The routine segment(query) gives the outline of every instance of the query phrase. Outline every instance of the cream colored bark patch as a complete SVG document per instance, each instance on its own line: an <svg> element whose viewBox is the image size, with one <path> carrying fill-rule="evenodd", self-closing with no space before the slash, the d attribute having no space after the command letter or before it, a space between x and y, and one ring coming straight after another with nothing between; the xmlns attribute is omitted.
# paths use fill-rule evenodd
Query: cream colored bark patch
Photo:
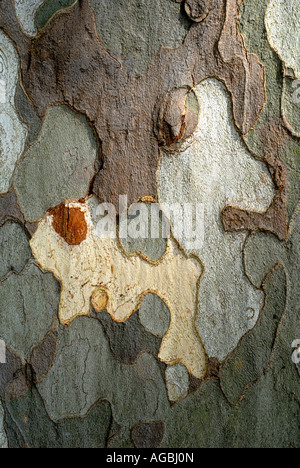
<svg viewBox="0 0 300 468"><path fill-rule="evenodd" d="M284 63L287 70L292 70L296 78L300 78L300 36L299 32L300 28L300 4L299 0L271 0L268 5L265 18L265 23L269 42L271 46L277 53Z"/></svg>
<svg viewBox="0 0 300 468"><path fill-rule="evenodd" d="M269 174L265 166L253 158L240 137L233 123L231 100L223 84L213 78L203 81L195 90L200 104L199 123L188 148L173 155L163 153L158 175L159 202L169 204L179 203L182 207L184 203L202 204L204 208L204 226L199 226L199 230L204 228L204 241L203 246L189 251L189 241L184 238L179 241L186 252L195 254L204 263L204 274L199 285L199 311L197 319L197 327L209 356L222 359L236 347L241 337L254 326L264 302L264 293L252 286L245 275L243 265L243 249L247 233L226 233L223 229L221 218L222 209L230 204L243 209L250 209L256 211L265 211L271 203L274 195L273 185Z"/></svg>
<svg viewBox="0 0 300 468"><path fill-rule="evenodd" d="M11 184L12 177L16 163L22 154L24 150L25 143L27 135L27 128L20 120L16 111L14 101L16 88L18 80L19 66L19 62L18 55L10 39L0 30L0 193L7 192Z"/></svg>
<svg viewBox="0 0 300 468"><path fill-rule="evenodd" d="M32 37L36 36L37 32L37 28L35 22L35 16L39 7L44 3L44 0L15 0L15 6L17 17L23 30L27 35Z"/></svg>
<svg viewBox="0 0 300 468"><path fill-rule="evenodd" d="M104 306L116 322L124 322L139 308L144 296L150 292L158 295L169 306L171 317L170 326L162 341L159 359L168 364L183 363L192 374L199 378L204 377L206 366L206 355L195 325L195 317L197 309L197 287L202 271L201 263L193 258L189 258L181 252L174 240L169 240L166 254L156 264L136 255L126 254L116 239L107 238L103 239L96 235L93 212L94 199L87 204L68 204L82 210L85 214L88 227L88 236L80 245L70 246L55 231L52 224L53 216L49 215L42 220L30 244L34 255L41 267L52 272L62 285L59 315L62 324L69 325L77 316L90 315L92 302L100 312Z"/></svg>

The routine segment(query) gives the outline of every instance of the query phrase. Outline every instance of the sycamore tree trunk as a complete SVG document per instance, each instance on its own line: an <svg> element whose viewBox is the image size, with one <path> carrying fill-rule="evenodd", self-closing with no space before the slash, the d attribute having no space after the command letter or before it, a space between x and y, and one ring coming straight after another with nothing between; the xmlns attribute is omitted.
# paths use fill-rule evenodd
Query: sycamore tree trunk
<svg viewBox="0 0 300 468"><path fill-rule="evenodd" d="M300 306L299 272L300 252L300 174L299 119L300 110L299 1L293 0L0 0L0 448L125 448L300 447Z"/></svg>

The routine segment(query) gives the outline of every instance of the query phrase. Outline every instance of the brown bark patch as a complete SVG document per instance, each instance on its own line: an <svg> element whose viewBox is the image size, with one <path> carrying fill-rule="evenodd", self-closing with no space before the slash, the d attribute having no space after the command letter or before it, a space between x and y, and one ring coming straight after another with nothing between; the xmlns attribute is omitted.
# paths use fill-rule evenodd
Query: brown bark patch
<svg viewBox="0 0 300 468"><path fill-rule="evenodd" d="M26 393L32 384L32 378L31 369L24 359L9 348L6 348L6 363L0 365L0 397L4 402L11 398L18 398L26 394Z"/></svg>
<svg viewBox="0 0 300 468"><path fill-rule="evenodd" d="M163 422L157 422L153 423L141 423L133 428L131 434L133 442L136 448L158 448L160 445L164 436L165 430L165 426Z"/></svg>
<svg viewBox="0 0 300 468"><path fill-rule="evenodd" d="M70 245L79 245L86 239L88 230L85 215L83 211L78 207L71 207L64 204L61 204L49 212L53 217L53 227L56 232Z"/></svg>
<svg viewBox="0 0 300 468"><path fill-rule="evenodd" d="M209 12L210 2L210 0L185 0L185 10L190 19L195 22L200 22L204 20L207 16Z"/></svg>
<svg viewBox="0 0 300 468"><path fill-rule="evenodd" d="M216 358L209 358L208 363L208 365L206 379L214 379L219 380L220 378L221 365L220 361Z"/></svg>

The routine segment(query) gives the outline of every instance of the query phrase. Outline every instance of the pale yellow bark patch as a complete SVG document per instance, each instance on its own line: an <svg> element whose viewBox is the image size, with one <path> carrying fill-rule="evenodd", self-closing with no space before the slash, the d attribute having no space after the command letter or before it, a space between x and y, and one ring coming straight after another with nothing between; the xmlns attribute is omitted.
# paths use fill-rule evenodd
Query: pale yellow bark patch
<svg viewBox="0 0 300 468"><path fill-rule="evenodd" d="M80 245L70 246L53 229L51 215L47 215L39 224L38 228L30 243L34 256L41 267L52 272L62 285L59 315L62 324L69 325L77 316L90 316L92 302L99 311L103 310L104 293L106 297L106 309L115 321L124 322L138 310L145 295L151 292L156 294L169 306L171 317L170 327L163 339L158 358L168 364L183 363L194 377L202 378L206 370L206 354L200 337L195 326L195 319L198 301L197 291L202 271L202 267L199 261L183 253L173 239L169 239L166 253L156 264L136 254L130 255L124 251L117 239L97 237L88 203L76 205L85 212L88 228L88 236Z"/></svg>

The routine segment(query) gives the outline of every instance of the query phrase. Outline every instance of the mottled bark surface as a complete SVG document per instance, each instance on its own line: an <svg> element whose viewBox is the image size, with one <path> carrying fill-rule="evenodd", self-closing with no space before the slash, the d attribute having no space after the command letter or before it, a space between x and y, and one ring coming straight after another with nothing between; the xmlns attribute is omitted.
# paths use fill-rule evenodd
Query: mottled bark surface
<svg viewBox="0 0 300 468"><path fill-rule="evenodd" d="M46 448L299 447L300 434L299 299L300 186L299 113L299 66L294 45L299 33L300 10L297 0L33 0L23 3L17 0L0 0L0 345L0 448ZM130 206L142 202L151 223L154 203L203 206L203 243L192 245L176 231L176 220L171 217L171 237L123 238L121 229L124 218L137 231L134 212ZM118 237L99 238L97 229L110 204L114 205ZM119 196L127 196L127 206L119 204Z"/></svg>

